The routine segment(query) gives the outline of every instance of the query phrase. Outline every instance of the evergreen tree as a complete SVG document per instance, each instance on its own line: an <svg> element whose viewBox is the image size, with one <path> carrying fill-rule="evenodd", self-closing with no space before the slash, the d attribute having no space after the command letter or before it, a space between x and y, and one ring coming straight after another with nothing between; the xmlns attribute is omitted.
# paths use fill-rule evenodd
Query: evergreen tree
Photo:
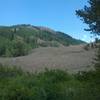
<svg viewBox="0 0 100 100"><path fill-rule="evenodd" d="M77 15L82 18L80 19L85 23L89 25L89 29L85 29L86 31L90 31L95 34L98 35L100 35L100 0L90 0L88 1L89 5L90 6L84 6L84 9L76 10L76 15Z"/></svg>
<svg viewBox="0 0 100 100"><path fill-rule="evenodd" d="M91 33L95 34L100 36L100 0L90 0L88 1L89 5L90 6L84 6L84 9L76 10L76 15L77 15L82 18L80 19L85 23L89 25L89 29L84 29L87 31L91 31ZM100 46L98 52L99 53L97 53L95 61L95 68L98 69L99 68L100 70Z"/></svg>

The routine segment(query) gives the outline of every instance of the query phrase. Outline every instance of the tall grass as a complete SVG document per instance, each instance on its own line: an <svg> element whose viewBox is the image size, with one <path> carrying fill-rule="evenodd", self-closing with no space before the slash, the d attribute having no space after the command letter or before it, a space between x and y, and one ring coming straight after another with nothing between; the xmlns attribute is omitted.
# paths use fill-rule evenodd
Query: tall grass
<svg viewBox="0 0 100 100"><path fill-rule="evenodd" d="M59 70L45 70L45 72L41 72L36 74L24 72L22 70L14 68L10 68L3 66L1 66L0 69L0 100L100 100L100 71L99 71L81 72L74 75L69 74L65 71Z"/></svg>

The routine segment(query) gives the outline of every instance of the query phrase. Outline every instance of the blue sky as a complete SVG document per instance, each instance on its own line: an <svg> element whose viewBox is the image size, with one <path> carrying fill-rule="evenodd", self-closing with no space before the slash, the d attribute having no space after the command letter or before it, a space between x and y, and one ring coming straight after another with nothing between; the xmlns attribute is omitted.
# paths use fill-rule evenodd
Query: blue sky
<svg viewBox="0 0 100 100"><path fill-rule="evenodd" d="M80 9L82 8L87 4L87 0L0 0L0 25L7 25L24 24L30 24L38 26L45 26L53 29L57 31L61 31L66 33L78 39L81 39L85 41L91 41L90 35L89 32L85 32L84 29L85 28L87 28L87 25L83 24L83 22L75 15L75 11L76 9Z"/></svg>

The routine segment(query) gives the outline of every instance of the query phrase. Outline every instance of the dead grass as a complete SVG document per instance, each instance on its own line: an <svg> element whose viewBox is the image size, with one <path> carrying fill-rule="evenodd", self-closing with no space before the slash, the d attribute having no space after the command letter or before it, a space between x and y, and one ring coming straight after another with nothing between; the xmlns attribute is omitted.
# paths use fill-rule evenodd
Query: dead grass
<svg viewBox="0 0 100 100"><path fill-rule="evenodd" d="M93 50L85 51L83 48L84 45L79 45L77 46L61 47L54 47L38 48L33 50L32 53L26 56L13 58L0 58L0 63L2 63L8 65L12 65L21 66L24 70L33 71L40 71L44 69L44 68L53 69L62 69L67 70L73 72L74 70L74 72L82 70L85 70L92 69L86 66L91 65L92 59L94 58L95 54L95 50Z"/></svg>

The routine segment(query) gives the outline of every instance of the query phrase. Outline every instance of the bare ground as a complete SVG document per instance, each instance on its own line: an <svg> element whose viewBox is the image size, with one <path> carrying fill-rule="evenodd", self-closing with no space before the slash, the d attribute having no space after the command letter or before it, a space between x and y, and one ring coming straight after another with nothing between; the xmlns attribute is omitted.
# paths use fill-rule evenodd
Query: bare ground
<svg viewBox="0 0 100 100"><path fill-rule="evenodd" d="M45 69L43 68L54 69L60 69L67 70L71 72L75 72L85 70L89 70L92 68L87 66L92 64L92 61L95 56L95 50L92 50L86 51L83 49L83 45L79 45L77 46L61 47L56 48L56 47L39 48L33 50L32 53L26 56L13 58L0 58L0 63L8 65L13 65L17 66L22 67L22 69L30 71L40 71Z"/></svg>

